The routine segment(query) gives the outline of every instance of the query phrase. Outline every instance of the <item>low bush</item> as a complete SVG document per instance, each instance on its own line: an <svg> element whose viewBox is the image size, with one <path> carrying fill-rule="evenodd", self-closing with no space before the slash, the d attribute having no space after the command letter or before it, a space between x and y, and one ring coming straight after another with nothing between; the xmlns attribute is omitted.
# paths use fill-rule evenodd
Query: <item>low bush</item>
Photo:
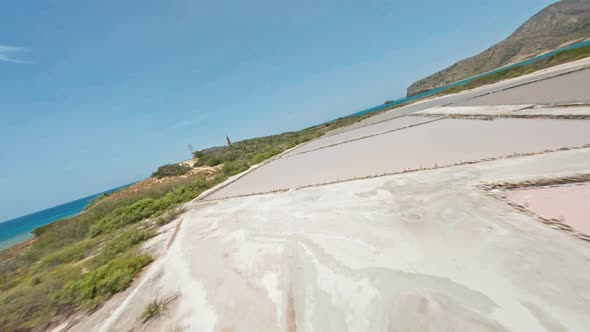
<svg viewBox="0 0 590 332"><path fill-rule="evenodd" d="M64 248L49 255L45 256L36 263L33 269L35 273L46 271L61 264L78 261L86 257L91 250L95 248L97 241L92 239L86 239Z"/></svg>
<svg viewBox="0 0 590 332"><path fill-rule="evenodd" d="M232 176L236 174L238 174L248 169L249 167L246 163L239 161L235 161L231 162L225 163L222 169L224 175L228 176Z"/></svg>
<svg viewBox="0 0 590 332"><path fill-rule="evenodd" d="M242 172L252 166L279 154L302 143L321 136L327 132L336 128L344 126L357 121L364 117L350 117L348 118L343 118L322 125L309 128L296 132L289 132L277 135L250 139L236 142L228 146L210 148L195 152L194 156L199 159L195 165L200 166L207 165L212 166L220 164L224 164L223 171L224 175L229 176Z"/></svg>
<svg viewBox="0 0 590 332"><path fill-rule="evenodd" d="M147 324L159 318L166 313L168 309L168 305L178 297L178 294L176 294L164 299L160 299L156 298L155 300L151 302L147 305L139 319L142 323Z"/></svg>
<svg viewBox="0 0 590 332"><path fill-rule="evenodd" d="M111 261L119 255L128 251L133 247L150 238L155 235L155 231L151 230L144 230L136 228L132 228L127 230L107 243L97 256L91 259L88 265L88 268L95 269Z"/></svg>
<svg viewBox="0 0 590 332"><path fill-rule="evenodd" d="M91 309L96 307L100 303L114 294L119 292L125 289L129 286L137 272L152 261L152 258L148 255L127 254L116 258L105 264L93 271L82 275L75 280L68 282L66 286L54 295L54 299L60 304Z"/></svg>
<svg viewBox="0 0 590 332"><path fill-rule="evenodd" d="M177 176L186 174L190 169L190 167L177 164L166 164L168 165L161 166L158 168L156 172L152 173L152 177L159 178L159 179L170 176Z"/></svg>
<svg viewBox="0 0 590 332"><path fill-rule="evenodd" d="M212 167L218 165L222 163L222 160L218 158L214 157L209 159L208 159L206 163L207 165Z"/></svg>
<svg viewBox="0 0 590 332"><path fill-rule="evenodd" d="M205 176L201 176L169 192L162 197L156 199L152 198L146 198L138 201L128 206L118 208L108 215L104 217L90 227L89 235L92 237L111 232L125 226L136 223L142 220L152 217L157 217L180 203L186 202L192 200L200 194L226 178L220 177L206 178Z"/></svg>
<svg viewBox="0 0 590 332"><path fill-rule="evenodd" d="M70 264L64 264L51 271L40 274L28 279L28 282L22 282L17 286L5 292L0 293L0 326L2 331L26 331L37 328L43 331L49 322L47 318L55 315L60 309L58 305L51 295L62 289L69 280L73 280L80 275L80 267Z"/></svg>
<svg viewBox="0 0 590 332"><path fill-rule="evenodd" d="M156 219L156 223L160 226L170 223L171 221L175 219L181 214L185 212L185 209L181 208L176 208L167 212L161 216Z"/></svg>

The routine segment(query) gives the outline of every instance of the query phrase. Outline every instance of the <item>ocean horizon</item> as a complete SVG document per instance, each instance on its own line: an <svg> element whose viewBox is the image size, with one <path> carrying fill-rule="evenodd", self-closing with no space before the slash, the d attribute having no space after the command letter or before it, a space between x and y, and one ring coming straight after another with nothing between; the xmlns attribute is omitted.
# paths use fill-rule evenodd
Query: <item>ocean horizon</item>
<svg viewBox="0 0 590 332"><path fill-rule="evenodd" d="M63 219L69 218L77 215L84 211L87 206L95 199L102 195L112 193L129 186L134 183L131 183L82 198L42 210L16 218L0 222L0 251L25 241L34 237L32 231L39 227L47 225Z"/></svg>

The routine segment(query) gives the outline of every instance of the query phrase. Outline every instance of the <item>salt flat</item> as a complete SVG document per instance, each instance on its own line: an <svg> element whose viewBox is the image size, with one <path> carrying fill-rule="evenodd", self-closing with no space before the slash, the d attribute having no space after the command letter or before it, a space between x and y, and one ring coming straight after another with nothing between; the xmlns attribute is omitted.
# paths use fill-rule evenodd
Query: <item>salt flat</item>
<svg viewBox="0 0 590 332"><path fill-rule="evenodd" d="M226 187L212 194L209 199L219 198L293 188L314 184L401 171L405 169L415 169L452 164L463 161L469 161L518 153L540 152L550 149L579 146L590 143L590 121L580 120L506 119L498 119L491 121L455 119L439 121L302 154L281 158L259 168Z"/></svg>
<svg viewBox="0 0 590 332"><path fill-rule="evenodd" d="M590 68L565 75L559 76L512 88L475 98L462 102L456 103L457 106L492 105L521 104L540 104L563 103L590 102Z"/></svg>
<svg viewBox="0 0 590 332"><path fill-rule="evenodd" d="M544 116L549 117L570 117L575 118L590 116L590 107L585 104L561 105L538 105L528 104L506 105L463 106L454 106L436 107L413 113L417 115L439 116L481 116L504 117L540 117Z"/></svg>
<svg viewBox="0 0 590 332"><path fill-rule="evenodd" d="M481 115L494 116L509 115L516 112L520 112L524 109L535 106L531 104L520 104L518 105L502 105L480 106L452 106L436 107L414 113L420 115Z"/></svg>
<svg viewBox="0 0 590 332"><path fill-rule="evenodd" d="M140 323L135 319L151 299L181 293L165 316L141 330L256 331L514 331L585 331L590 322L587 309L590 304L590 245L552 228L477 189L478 184L499 181L516 181L543 176L559 176L589 172L590 148L512 159L376 178L292 191L193 204L183 217L178 235L168 253L151 267L135 292L126 297L126 305L101 308L94 317L108 317L102 324L102 331L127 330ZM79 325L76 330L85 331L89 326Z"/></svg>
<svg viewBox="0 0 590 332"><path fill-rule="evenodd" d="M522 111L514 112L518 114L533 115L556 115L554 116L566 115L583 116L590 115L590 107L579 105L581 106L559 107L553 107L549 108L537 107L533 109L528 109Z"/></svg>
<svg viewBox="0 0 590 332"><path fill-rule="evenodd" d="M301 146L285 154L289 156L322 148L341 143L366 137L385 133L433 121L432 118L404 116L402 117L396 118L378 123L370 126L362 127L342 132L333 132L326 135Z"/></svg>
<svg viewBox="0 0 590 332"><path fill-rule="evenodd" d="M568 225L572 226L574 230L590 235L590 184L582 184L580 185L568 185L548 187L511 190L506 193L506 198L523 206L545 218L552 219L557 219Z"/></svg>

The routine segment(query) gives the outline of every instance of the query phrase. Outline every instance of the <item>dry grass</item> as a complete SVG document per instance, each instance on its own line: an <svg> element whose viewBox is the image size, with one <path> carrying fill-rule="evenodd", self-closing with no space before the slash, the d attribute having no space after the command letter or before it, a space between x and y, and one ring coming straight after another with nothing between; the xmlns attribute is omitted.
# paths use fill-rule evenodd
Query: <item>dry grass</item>
<svg viewBox="0 0 590 332"><path fill-rule="evenodd" d="M156 221L157 225L161 226L169 223L185 212L186 212L186 209L182 207L178 207L171 210L165 213L161 216L156 219Z"/></svg>
<svg viewBox="0 0 590 332"><path fill-rule="evenodd" d="M168 309L168 305L179 297L179 293L176 293L163 299L159 299L158 297L151 302L147 305L139 319L143 324L149 324L165 315Z"/></svg>

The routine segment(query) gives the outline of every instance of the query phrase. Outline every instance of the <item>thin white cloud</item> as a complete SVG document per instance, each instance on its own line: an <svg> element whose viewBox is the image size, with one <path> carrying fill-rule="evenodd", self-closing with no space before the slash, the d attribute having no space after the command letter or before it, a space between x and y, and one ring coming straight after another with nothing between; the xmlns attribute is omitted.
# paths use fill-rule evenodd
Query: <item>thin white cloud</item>
<svg viewBox="0 0 590 332"><path fill-rule="evenodd" d="M0 62L23 63L28 63L30 62L26 61L16 58L21 53L28 51L28 50L24 48L7 45L4 45L0 44Z"/></svg>

